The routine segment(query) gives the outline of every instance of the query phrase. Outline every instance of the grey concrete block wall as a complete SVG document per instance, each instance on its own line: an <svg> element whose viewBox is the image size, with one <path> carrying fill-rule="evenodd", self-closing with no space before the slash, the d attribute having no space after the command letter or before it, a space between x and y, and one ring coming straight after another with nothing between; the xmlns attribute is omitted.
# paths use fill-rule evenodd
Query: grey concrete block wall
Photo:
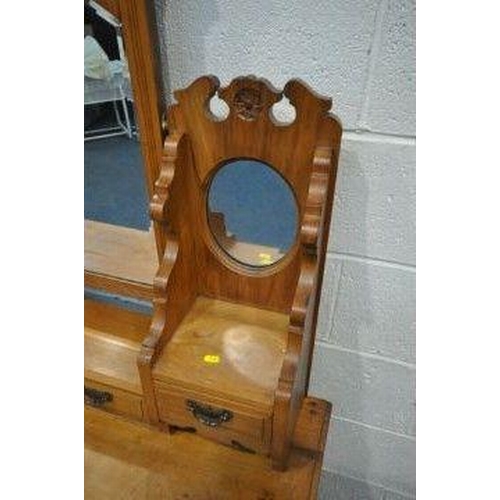
<svg viewBox="0 0 500 500"><path fill-rule="evenodd" d="M338 475L367 483L372 486L378 486L385 490L397 492L403 495L410 496L415 496L414 472L415 468L415 438L401 434L388 432L380 428L353 421L349 421L334 417L329 435L324 461L326 470L334 471Z"/></svg>
<svg viewBox="0 0 500 500"><path fill-rule="evenodd" d="M328 253L319 316L318 339L348 350L375 355L411 364L415 362L415 273L413 268L379 261L368 262L362 259L355 259Z"/></svg>
<svg viewBox="0 0 500 500"><path fill-rule="evenodd" d="M338 252L413 265L415 261L415 171L414 167L415 153L415 146L412 141L404 139L400 142L391 138L370 140L369 134L347 134L342 143L338 181L329 247L332 252Z"/></svg>
<svg viewBox="0 0 500 500"><path fill-rule="evenodd" d="M415 66L415 0L382 0L379 11L380 23L376 32L377 43L373 46L372 68L368 82L366 96L367 102L361 122L361 126L373 130L413 137L415 133L415 87L416 83Z"/></svg>
<svg viewBox="0 0 500 500"><path fill-rule="evenodd" d="M234 77L250 73L264 76L279 87L292 77L302 77L318 91L333 97L338 105L337 111L346 127L355 128L364 99L371 43L374 33L378 2L369 0L347 0L342 2L327 0L304 1L264 0L243 1L227 0L192 0L181 2L157 1L164 22L161 28L164 54L168 60L168 84L172 89L185 86L197 77L208 72L217 75L223 83L228 83Z"/></svg>
<svg viewBox="0 0 500 500"><path fill-rule="evenodd" d="M321 477L318 495L318 500L407 500L415 497L384 488L335 473L323 471Z"/></svg>
<svg viewBox="0 0 500 500"><path fill-rule="evenodd" d="M315 348L311 384L311 393L320 397L332 400L335 405L335 413L338 417L410 436L415 434L414 415L414 366L400 363L391 363L381 358L364 355L318 342Z"/></svg>
<svg viewBox="0 0 500 500"><path fill-rule="evenodd" d="M278 87L293 77L301 78L318 91L333 98L335 112L341 118L345 130L342 149L311 380L311 392L332 401L335 409L326 451L320 497L342 499L399 499L415 497L415 66L415 0L315 0L188 0L180 2L156 0L167 98L172 101L172 90L186 85L201 74L215 74L225 85L235 76L253 74L267 78Z"/></svg>

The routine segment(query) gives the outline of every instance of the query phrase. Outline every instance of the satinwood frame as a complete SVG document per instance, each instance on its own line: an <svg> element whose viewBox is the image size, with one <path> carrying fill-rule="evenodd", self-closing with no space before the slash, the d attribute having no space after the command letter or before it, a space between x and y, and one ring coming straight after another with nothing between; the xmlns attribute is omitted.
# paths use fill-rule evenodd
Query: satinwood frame
<svg viewBox="0 0 500 500"><path fill-rule="evenodd" d="M158 225L159 246L162 259L154 283L154 313L149 335L143 342L138 363L144 394L145 416L151 424L160 424L153 370L156 361L199 295L284 313L289 316L287 348L275 392L272 422L272 438L270 452L275 468L282 469L286 467L298 414L307 392L325 258L329 232L342 130L340 121L330 112L331 100L320 96L299 80L289 80L281 93L263 79L252 77L235 78L226 88L221 88L218 79L212 76L205 76L198 79L187 88L174 93L177 103L168 108L168 135L165 140L161 168L150 207L152 217ZM297 200L300 222L297 241L286 258L264 271L249 270L245 272L238 266L228 265L228 260L214 249L204 211L207 186L213 172L222 163L240 157L251 158L271 165L287 180ZM296 118L291 124L282 124L273 117L272 108L285 95L296 109ZM209 101L216 93L231 109L223 121L213 116L209 109Z"/></svg>
<svg viewBox="0 0 500 500"><path fill-rule="evenodd" d="M135 115L137 123L147 189L150 200L153 195L155 181L158 177L166 128L163 118L164 98L161 80L161 64L154 2L147 0L97 0L96 2L113 15L120 22L127 55L134 101ZM116 276L91 269L84 269L85 286L113 293L151 300L153 292L151 283L141 283ZM156 241L159 241L159 226L154 222L153 227ZM160 247L157 243L157 257L161 257Z"/></svg>

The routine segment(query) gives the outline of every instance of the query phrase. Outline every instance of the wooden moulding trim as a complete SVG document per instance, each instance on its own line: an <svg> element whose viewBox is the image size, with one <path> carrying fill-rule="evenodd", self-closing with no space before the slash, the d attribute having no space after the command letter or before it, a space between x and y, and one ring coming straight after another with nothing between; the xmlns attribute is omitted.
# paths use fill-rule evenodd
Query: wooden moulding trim
<svg viewBox="0 0 500 500"><path fill-rule="evenodd" d="M333 115L328 114L328 125L320 131L320 141L314 152L312 173L300 235L303 252L299 281L293 303L289 333L289 343L276 393L275 414L273 420L272 458L274 467L278 469L285 468L290 449L290 443L301 404L307 392L319 301L318 290L321 285L336 177L338 156L336 152L340 146L341 124ZM331 132L335 137L332 145L328 136ZM323 145L322 139L329 145Z"/></svg>
<svg viewBox="0 0 500 500"><path fill-rule="evenodd" d="M118 19L120 19L120 0L95 0L95 3L99 4L102 7Z"/></svg>
<svg viewBox="0 0 500 500"><path fill-rule="evenodd" d="M173 239L168 239L164 257L154 281L153 317L149 333L142 345L148 350L152 350L152 357L149 364L153 365L161 350L161 346L165 341L162 337L164 334L167 320L166 307L166 292L169 278L177 258L178 252L178 245L177 241Z"/></svg>
<svg viewBox="0 0 500 500"><path fill-rule="evenodd" d="M273 418L273 431L272 450L273 466L277 469L285 469L291 446L291 440L302 401L305 395L309 372L310 352L312 348L312 328L315 322L317 295L318 267L318 254L321 225L323 221L323 214L326 207L332 153L332 147L318 147L315 151L311 178L299 237L302 252L299 278L291 310L287 349L275 395L275 410Z"/></svg>
<svg viewBox="0 0 500 500"><path fill-rule="evenodd" d="M153 302L154 308L153 319L149 334L143 343L144 348L153 350L150 365L155 362L155 351L159 351L158 344L164 332L166 321L166 301L165 296L167 289L168 281L176 261L179 249L178 239L172 234L168 234L162 243L162 259L156 275L153 281L154 298ZM176 165L182 147L187 144L186 136L182 134L172 134L166 138L162 157L160 174L155 184L155 189L150 206L151 217L159 224L166 226L166 210L170 186L174 177Z"/></svg>
<svg viewBox="0 0 500 500"><path fill-rule="evenodd" d="M153 290L153 285L149 283L141 283L128 280L114 276L106 275L87 270L84 270L84 283L85 287L101 290L110 293L150 301L152 300L154 295Z"/></svg>
<svg viewBox="0 0 500 500"><path fill-rule="evenodd" d="M317 457L314 469L314 473L311 488L310 499L313 500L318 498L318 491L322 467L324 451L329 427L332 413L332 405L322 400L321 403L325 403L324 408L324 413L325 411L318 442L318 446Z"/></svg>
<svg viewBox="0 0 500 500"><path fill-rule="evenodd" d="M153 300L153 316L149 332L147 336L143 341L138 356L137 361L141 382L144 392L144 411L146 420L151 424L159 424L159 415L154 388L153 375L152 370L155 362L161 350L161 339L165 329L167 317L166 314L166 299L157 296ZM158 279L158 275L165 273L165 268L170 266L163 261L156 279ZM166 273L168 275L169 269Z"/></svg>
<svg viewBox="0 0 500 500"><path fill-rule="evenodd" d="M328 126L322 129L319 144L315 151L314 160L315 170L318 172L327 172L327 189L325 195L325 200L321 214L320 228L316 244L319 252L317 280L316 286L317 294L319 295L322 285L324 274L324 268L330 230L330 226L333 209L333 201L337 176L339 155L342 133L342 126L340 120L330 112ZM310 375L316 331L317 321L319 306L319 298L315 301L312 313L311 330L312 336L308 355L307 372L305 376L304 386L307 395L310 379Z"/></svg>
<svg viewBox="0 0 500 500"><path fill-rule="evenodd" d="M163 103L160 81L159 47L154 14L154 3L147 0L119 0L122 23L127 55L131 71L131 79L136 105L137 117L141 134L141 144L146 170L148 191L151 197L158 172L162 149L163 136L161 124L161 118Z"/></svg>
<svg viewBox="0 0 500 500"><path fill-rule="evenodd" d="M168 232L166 217L166 210L170 185L174 178L176 163L187 142L184 135L173 134L166 139L162 157L160 174L155 184L155 190L150 205L150 212L151 216L159 226L164 228L162 240L160 242L162 257L157 273L153 281L154 296L153 301L153 315L149 333L142 343L141 349L137 359L140 376L144 391L144 405L145 417L150 424L159 424L159 415L154 388L152 369L165 341L164 336L167 322L166 303L166 296L169 279L177 259L179 248L179 242L175 235Z"/></svg>
<svg viewBox="0 0 500 500"><path fill-rule="evenodd" d="M158 175L162 152L164 132L162 126L163 92L160 75L161 71L158 34L156 24L154 2L147 0L114 0L119 3L120 14L123 25L123 33L130 70L138 127L140 131L140 141L143 159L148 193L151 199L154 189L154 183ZM156 222L154 228L158 257L162 258L161 245L161 229Z"/></svg>
<svg viewBox="0 0 500 500"><path fill-rule="evenodd" d="M165 299L154 298L153 301L154 310L151 324L149 332L147 336L143 341L137 359L137 363L142 386L144 393L144 416L147 422L154 425L159 423L159 415L154 388L152 369L155 360L157 356L157 346L164 329L166 321L166 314Z"/></svg>
<svg viewBox="0 0 500 500"><path fill-rule="evenodd" d="M137 364L142 387L144 395L143 400L144 418L150 425L159 425L159 416L154 389L152 373L152 359L154 355L154 349L142 345L137 358Z"/></svg>
<svg viewBox="0 0 500 500"><path fill-rule="evenodd" d="M175 171L175 165L179 155L180 150L186 141L186 135L177 132L168 135L165 141L161 161L161 166L158 178L155 183L150 206L150 213L152 218L157 222L162 224L166 222L165 217L165 212L167 203L169 196L169 187L173 180Z"/></svg>

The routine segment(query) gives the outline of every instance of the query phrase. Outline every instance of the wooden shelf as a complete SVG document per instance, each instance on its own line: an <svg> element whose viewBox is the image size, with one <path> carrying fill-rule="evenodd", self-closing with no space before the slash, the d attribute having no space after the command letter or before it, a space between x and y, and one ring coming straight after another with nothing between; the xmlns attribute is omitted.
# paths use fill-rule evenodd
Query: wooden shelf
<svg viewBox="0 0 500 500"><path fill-rule="evenodd" d="M250 500L268 499L281 500L316 500L325 442L331 415L331 407L327 402L308 397L304 402L296 430L289 469L284 473L271 470L269 458L243 453L187 433L168 435L150 427L124 420L101 411L86 407L85 412L85 499L90 500L102 500L120 498L185 499Z"/></svg>
<svg viewBox="0 0 500 500"><path fill-rule="evenodd" d="M85 305L85 378L141 395L142 391L137 366L137 357L142 339L146 336L149 327L150 317L144 314L125 310L121 308L87 299Z"/></svg>
<svg viewBox="0 0 500 500"><path fill-rule="evenodd" d="M241 403L268 413L272 410L274 395L286 348L288 321L288 315L257 308L199 296L160 356L153 370L154 379L169 386L195 390L199 393L225 398L229 401Z"/></svg>

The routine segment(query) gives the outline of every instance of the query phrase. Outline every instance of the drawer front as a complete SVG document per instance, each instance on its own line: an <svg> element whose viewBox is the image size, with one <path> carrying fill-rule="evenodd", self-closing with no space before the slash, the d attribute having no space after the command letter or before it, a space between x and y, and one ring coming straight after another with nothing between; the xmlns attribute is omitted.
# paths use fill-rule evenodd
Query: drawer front
<svg viewBox="0 0 500 500"><path fill-rule="evenodd" d="M223 403L209 400L205 397L200 397L195 394L181 391L167 389L165 390L157 390L157 401L160 419L167 424L196 433L208 438L244 451L252 451L260 453L267 453L269 449L269 430L270 420L258 415L252 415Z"/></svg>
<svg viewBox="0 0 500 500"><path fill-rule="evenodd" d="M142 399L140 396L109 386L85 379L85 404L102 409L111 413L129 417L138 420L142 420L143 416L142 405Z"/></svg>

